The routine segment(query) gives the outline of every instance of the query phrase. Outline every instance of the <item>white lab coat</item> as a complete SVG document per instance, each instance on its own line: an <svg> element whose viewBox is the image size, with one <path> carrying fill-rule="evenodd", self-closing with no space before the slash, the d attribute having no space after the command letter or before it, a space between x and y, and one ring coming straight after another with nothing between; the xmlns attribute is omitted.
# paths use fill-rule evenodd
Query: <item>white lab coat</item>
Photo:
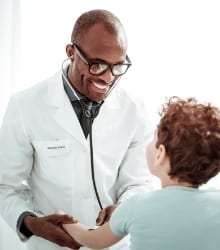
<svg viewBox="0 0 220 250"><path fill-rule="evenodd" d="M93 188L91 174L89 146L89 139L85 139L76 115L64 90L60 72L54 76L25 91L19 93L12 97L7 108L0 132L0 213L12 229L16 230L16 223L21 213L25 211L31 211L40 215L48 215L60 209L77 218L83 223L93 226L99 212L99 208ZM146 139L152 132L142 103L128 96L126 92L117 86L108 97L102 107L98 116L93 123L93 142L95 173L96 183L103 207L119 202L138 191L146 189L151 178L146 166L145 151ZM30 249L39 250L61 250L66 249L34 236L28 242ZM26 180L30 189L22 184ZM113 249L129 249L117 247Z"/></svg>

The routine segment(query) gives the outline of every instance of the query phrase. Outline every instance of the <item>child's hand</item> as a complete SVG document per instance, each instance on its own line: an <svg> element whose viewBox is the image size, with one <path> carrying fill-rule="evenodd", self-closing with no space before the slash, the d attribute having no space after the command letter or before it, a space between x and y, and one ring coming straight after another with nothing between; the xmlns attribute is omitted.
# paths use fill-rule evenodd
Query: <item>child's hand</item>
<svg viewBox="0 0 220 250"><path fill-rule="evenodd" d="M61 210L57 210L55 213L60 215L64 215L65 213L65 212Z"/></svg>
<svg viewBox="0 0 220 250"><path fill-rule="evenodd" d="M65 215L66 213L65 212L61 210L58 210L54 213L60 215ZM72 223L78 223L78 219L75 218L71 216L72 218Z"/></svg>

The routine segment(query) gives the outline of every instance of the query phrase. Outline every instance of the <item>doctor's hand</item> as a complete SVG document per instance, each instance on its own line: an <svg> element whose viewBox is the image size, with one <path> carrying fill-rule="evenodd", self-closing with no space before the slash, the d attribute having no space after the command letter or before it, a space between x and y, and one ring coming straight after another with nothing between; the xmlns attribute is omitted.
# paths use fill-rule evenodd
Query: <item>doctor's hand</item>
<svg viewBox="0 0 220 250"><path fill-rule="evenodd" d="M43 238L56 244L63 247L67 247L71 249L78 250L81 246L81 245L75 241L72 237L67 234L62 227L62 223L69 224L78 222L77 220L72 217L65 214L66 215L57 214L53 214L51 215L42 217L38 217L26 216L24 219L24 223L28 230L29 229L33 234L34 235Z"/></svg>
<svg viewBox="0 0 220 250"><path fill-rule="evenodd" d="M96 220L96 225L99 226L103 225L104 224L109 221L110 218L112 213L118 205L114 204L109 206L108 206L99 212L99 214Z"/></svg>

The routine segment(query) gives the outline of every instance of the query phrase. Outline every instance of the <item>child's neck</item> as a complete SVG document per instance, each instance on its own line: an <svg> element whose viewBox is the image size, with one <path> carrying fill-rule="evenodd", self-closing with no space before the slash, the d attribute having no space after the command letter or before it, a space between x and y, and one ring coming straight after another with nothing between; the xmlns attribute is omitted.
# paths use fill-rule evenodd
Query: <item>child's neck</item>
<svg viewBox="0 0 220 250"><path fill-rule="evenodd" d="M171 179L169 178L165 180L161 180L161 184L162 188L164 188L170 186L181 186L185 187L198 188L198 186L191 183L185 182L181 182L175 179Z"/></svg>

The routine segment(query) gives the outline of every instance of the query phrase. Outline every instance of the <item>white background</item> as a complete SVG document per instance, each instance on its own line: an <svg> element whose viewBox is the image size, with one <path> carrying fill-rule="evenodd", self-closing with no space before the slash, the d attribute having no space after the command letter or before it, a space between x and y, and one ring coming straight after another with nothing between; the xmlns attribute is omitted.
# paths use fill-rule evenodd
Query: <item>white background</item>
<svg viewBox="0 0 220 250"><path fill-rule="evenodd" d="M57 71L66 57L65 52L65 45L69 43L73 25L76 19L82 12L96 8L105 8L115 13L121 20L127 32L129 43L128 53L133 65L119 83L139 98L143 99L149 112L149 116L154 126L158 121L157 110L167 97L174 95L183 97L194 96L201 100L208 100L220 106L219 92L220 74L220 0L138 0L134 1L116 0L78 0L0 0L0 123L3 116L10 95L20 90L24 89L49 76ZM0 229L0 250L19 250L20 244L13 237L9 229L4 224ZM212 181L212 186L219 187L218 181ZM0 221L1 226L4 223Z"/></svg>

